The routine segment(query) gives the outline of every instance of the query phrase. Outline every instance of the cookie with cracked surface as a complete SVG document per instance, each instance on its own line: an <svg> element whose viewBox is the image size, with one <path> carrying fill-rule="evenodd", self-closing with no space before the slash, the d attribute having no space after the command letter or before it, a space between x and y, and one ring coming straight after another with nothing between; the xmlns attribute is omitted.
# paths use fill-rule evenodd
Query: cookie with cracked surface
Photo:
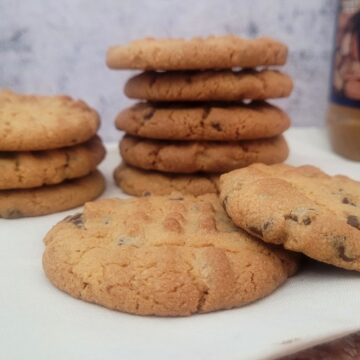
<svg viewBox="0 0 360 360"><path fill-rule="evenodd" d="M44 239L46 247L43 258L43 264L46 275L55 286L75 297L113 309L141 315L182 316L241 306L268 295L297 270L297 257L281 249L274 248L237 229L226 215L216 195L212 194L198 197L183 197L178 194L167 196L152 196L126 200L108 199L87 203L83 213L68 217L51 229Z"/></svg>
<svg viewBox="0 0 360 360"><path fill-rule="evenodd" d="M24 217L30 217L50 214L74 208L82 205L86 202L94 199L101 195L105 188L105 179L99 171L95 171L87 176L66 181L62 183L54 185L49 185L36 188L15 190L0 190L0 218L14 219Z"/></svg>
<svg viewBox="0 0 360 360"><path fill-rule="evenodd" d="M287 157L289 151L287 143L282 135L272 138L266 139L230 142L180 141L175 142L158 140L148 140L127 135L120 141L120 152L122 157L127 164L146 170L154 170L172 173L194 173L198 172L221 173L247 166L256 162L260 162L268 164L272 164L284 161Z"/></svg>
<svg viewBox="0 0 360 360"><path fill-rule="evenodd" d="M155 139L176 140L201 140L230 141L267 138L282 134L290 125L290 120L286 113L279 108L264 102L254 102L250 104L239 104L214 103L210 104L184 103L164 103L160 104L140 103L134 105L121 111L116 118L115 123L117 128L135 136Z"/></svg>
<svg viewBox="0 0 360 360"><path fill-rule="evenodd" d="M218 188L217 188L219 176L217 175L203 174L194 174L190 175L161 173L162 172L143 170L129 166L125 164L122 164L114 170L114 178L116 183L125 193L136 196L161 195L168 195L174 192L179 192L183 194L188 194L196 196L211 193L218 193Z"/></svg>
<svg viewBox="0 0 360 360"><path fill-rule="evenodd" d="M162 39L147 38L134 41L126 45L120 45L109 48L106 59L108 67L115 69L172 70L194 70L217 69L230 69L235 67L250 68L254 68L258 66L279 65L284 65L287 59L287 46L277 40L267 37L261 37L254 39L247 39L233 35L227 35L223 36L211 36L204 38L198 37L187 40L183 39L168 38Z"/></svg>
<svg viewBox="0 0 360 360"><path fill-rule="evenodd" d="M129 98L140 99L151 101L237 101L246 99L255 100L264 100L272 98L280 98L289 96L293 88L293 82L289 76L278 71L270 70L257 71L251 70L234 71L228 70L220 71L167 72L144 72L129 79L125 86L125 93Z"/></svg>
<svg viewBox="0 0 360 360"><path fill-rule="evenodd" d="M346 269L360 271L360 183L344 176L329 176L317 168L310 166L294 167L282 164L270 166L256 164L247 168L234 171L220 177L221 198L227 212L236 225L244 229L268 243L281 244L287 249L302 253L314 259Z"/></svg>
<svg viewBox="0 0 360 360"><path fill-rule="evenodd" d="M100 120L96 111L91 108L84 102L80 100L75 100L67 96L46 96L24 95L18 94L11 91L5 90L0 92L0 151L25 151L46 150L70 146L85 142L94 136L100 124Z"/></svg>
<svg viewBox="0 0 360 360"><path fill-rule="evenodd" d="M84 176L95 170L97 165L102 161L105 156L105 149L99 137L96 136L86 143L64 148L44 151L22 152L0 152L0 190L9 189L15 189L39 187L45 185L57 184L65 180Z"/></svg>

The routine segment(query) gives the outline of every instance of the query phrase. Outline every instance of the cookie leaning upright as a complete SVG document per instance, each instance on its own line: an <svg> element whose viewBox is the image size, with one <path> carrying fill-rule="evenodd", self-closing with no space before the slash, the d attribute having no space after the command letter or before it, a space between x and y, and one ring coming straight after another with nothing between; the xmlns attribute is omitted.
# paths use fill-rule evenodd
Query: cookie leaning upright
<svg viewBox="0 0 360 360"><path fill-rule="evenodd" d="M239 307L268 295L297 271L297 257L285 251L265 244L248 234L237 229L226 215L216 195L209 194L198 198L187 196L153 196L127 200L109 199L87 203L83 212L66 218L50 230L45 239L46 247L43 258L43 264L46 275L55 286L75 297L121 311L142 315L181 316Z"/></svg>
<svg viewBox="0 0 360 360"><path fill-rule="evenodd" d="M317 168L310 166L293 167L281 164L269 166L256 164L247 168L236 170L224 175L220 179L221 199L228 214L235 224L268 243L281 244L287 249L303 253L311 258L346 269L360 271L360 183L344 176L329 176Z"/></svg>
<svg viewBox="0 0 360 360"><path fill-rule="evenodd" d="M172 189L171 177L178 179L185 175L197 183L199 175L206 180L225 172L246 166L256 162L271 164L282 162L287 158L289 150L282 133L291 125L287 114L278 107L269 104L264 100L289 96L293 87L292 79L286 74L268 67L283 65L287 58L287 46L277 41L269 38L247 39L229 35L187 39L147 39L135 41L127 45L111 47L107 55L107 65L113 69L141 69L146 71L129 79L124 90L128 97L145 101L122 110L115 119L115 126L128 134L120 141L120 152L124 163L138 169L138 174L134 171L131 175L141 177L138 182L144 184L143 178L148 170L149 180L156 178L156 171L164 186L161 190L149 184L149 190L144 193L163 194L164 189ZM116 183L126 191L131 188L122 181L115 175ZM191 192L192 187L183 187L183 192ZM203 187L204 194L210 187Z"/></svg>
<svg viewBox="0 0 360 360"><path fill-rule="evenodd" d="M100 124L100 119L96 111L88 106L85 102L73 99L67 96L41 96L17 94L7 90L0 93L0 217L10 218L43 215L72 208L81 205L86 201L91 200L100 195L104 189L105 185L104 179L100 173L96 172L96 168L105 156L105 149L100 139L96 134Z"/></svg>

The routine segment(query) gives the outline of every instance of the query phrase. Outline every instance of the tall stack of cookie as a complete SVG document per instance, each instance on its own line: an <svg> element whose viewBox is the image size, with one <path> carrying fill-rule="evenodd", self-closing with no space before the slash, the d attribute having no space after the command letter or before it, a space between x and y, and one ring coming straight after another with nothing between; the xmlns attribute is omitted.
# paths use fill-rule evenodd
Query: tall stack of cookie
<svg viewBox="0 0 360 360"><path fill-rule="evenodd" d="M22 95L9 91L0 91L0 218L14 218L49 214L79 206L99 196L105 188L104 177L95 169L105 156L105 148L96 133L100 124L98 113L82 101L76 101L66 96L36 96Z"/></svg>
<svg viewBox="0 0 360 360"><path fill-rule="evenodd" d="M282 134L291 124L287 114L277 107L269 104L264 100L289 96L293 87L291 78L285 74L267 67L274 65L283 65L287 58L287 46L268 37L248 40L233 36L222 37L196 38L191 40L171 39L158 40L146 39L133 42L128 45L111 47L107 55L107 65L113 69L140 69L146 71L128 80L124 92L130 98L146 100L120 112L115 121L117 128L128 133L120 142L120 150L124 163L115 170L115 180L124 191L133 195L153 194L164 195L175 190L196 195L217 191L217 175L258 162L272 164L284 161L288 155L288 146Z"/></svg>

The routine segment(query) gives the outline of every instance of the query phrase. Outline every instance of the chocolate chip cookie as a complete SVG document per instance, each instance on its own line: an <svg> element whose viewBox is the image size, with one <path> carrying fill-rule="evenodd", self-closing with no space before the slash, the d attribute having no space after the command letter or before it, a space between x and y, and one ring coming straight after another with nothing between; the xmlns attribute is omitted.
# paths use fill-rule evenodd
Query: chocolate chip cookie
<svg viewBox="0 0 360 360"><path fill-rule="evenodd" d="M114 174L114 178L116 183L125 193L137 196L160 195L168 195L174 192L179 192L185 194L195 195L196 196L209 193L217 193L218 191L217 184L218 186L219 175L203 174L189 174L191 175L162 173L157 171L150 171L132 167L125 164L122 164L115 169Z"/></svg>
<svg viewBox="0 0 360 360"><path fill-rule="evenodd" d="M279 244L290 250L303 253L311 258L346 269L360 271L360 183L345 176L329 176L316 167L308 166L294 167L282 164L268 166L261 164L255 164L247 168L236 170L222 176L220 180L221 198L227 212L235 224L268 243Z"/></svg>
<svg viewBox="0 0 360 360"><path fill-rule="evenodd" d="M257 100L286 97L290 95L293 87L292 79L287 75L278 71L270 70L257 71L253 70L232 71L230 70L221 70L221 71L163 72L144 72L129 79L126 84L125 89L125 94L131 98L152 101L237 101L246 99Z"/></svg>
<svg viewBox="0 0 360 360"><path fill-rule="evenodd" d="M44 239L46 247L43 258L43 266L48 279L57 287L75 297L113 309L134 314L169 316L182 316L241 306L268 295L295 273L298 264L295 255L270 246L235 227L226 215L216 195L206 195L198 198L175 195L164 197L152 196L126 200L108 199L87 203L83 212L66 218L51 229Z"/></svg>
<svg viewBox="0 0 360 360"><path fill-rule="evenodd" d="M235 67L250 68L254 68L259 66L282 65L287 61L287 46L280 42L271 38L266 37L262 37L254 39L247 39L232 35L226 35L224 36L212 36L204 38L194 38L189 40L181 39L161 39L147 38L131 42L126 45L120 45L111 47L107 53L107 65L113 69L133 69L156 70L194 70L217 69L230 69Z"/></svg>
<svg viewBox="0 0 360 360"><path fill-rule="evenodd" d="M228 104L224 103L180 103L162 104L140 103L125 109L118 114L115 121L117 128L135 136L155 139L176 140L201 140L230 141L269 138L283 133L290 125L290 120L286 113L279 108L264 102L255 102L248 105L237 103Z"/></svg>
<svg viewBox="0 0 360 360"><path fill-rule="evenodd" d="M237 168L244 167L256 162L271 164L284 161L288 155L288 147L286 141L283 136L266 139L230 142L180 141L174 142L155 140L147 140L126 135L120 142L120 152L125 162L133 166L148 170L153 170L176 173L190 173L201 172L220 173L229 171Z"/></svg>

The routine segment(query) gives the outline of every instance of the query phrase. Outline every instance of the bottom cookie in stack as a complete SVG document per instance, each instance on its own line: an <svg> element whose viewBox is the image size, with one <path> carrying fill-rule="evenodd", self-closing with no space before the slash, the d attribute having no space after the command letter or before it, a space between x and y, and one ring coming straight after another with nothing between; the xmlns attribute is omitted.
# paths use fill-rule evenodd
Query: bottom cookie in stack
<svg viewBox="0 0 360 360"><path fill-rule="evenodd" d="M0 191L0 217L10 219L44 215L62 211L74 208L94 199L101 195L105 188L105 180L103 176L98 170L88 175L83 177L66 181L56 185L48 185L36 188L15 190L4 190Z"/></svg>
<svg viewBox="0 0 360 360"><path fill-rule="evenodd" d="M144 170L127 165L123 163L114 170L114 178L116 183L122 190L128 194L136 196L161 195L166 195L175 192L179 192L196 196L208 193L218 193L218 185L219 175L215 174L172 174L161 172Z"/></svg>

